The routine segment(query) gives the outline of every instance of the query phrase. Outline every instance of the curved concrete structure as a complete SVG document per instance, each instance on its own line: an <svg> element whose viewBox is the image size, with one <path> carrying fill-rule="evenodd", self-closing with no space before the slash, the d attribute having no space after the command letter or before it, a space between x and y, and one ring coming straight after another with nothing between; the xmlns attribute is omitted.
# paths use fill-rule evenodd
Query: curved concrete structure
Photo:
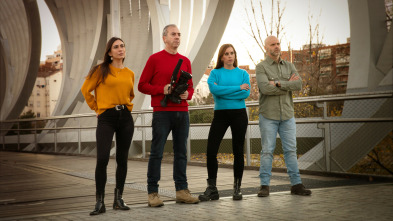
<svg viewBox="0 0 393 221"><path fill-rule="evenodd" d="M225 28L233 6L234 0L117 0L66 0L45 0L56 22L61 40L64 60L62 87L54 115L92 112L85 103L80 88L89 69L98 62L104 52L107 39L116 34L126 42L127 52L125 64L135 72L135 85L138 85L140 75L149 56L164 48L161 31L166 24L172 23L177 24L182 34L182 41L179 52L189 58L192 64L194 86L199 81L215 52ZM32 90L39 64L41 32L39 26L38 8L35 1L21 0L1 0L0 5L0 104L1 111L0 120L15 118L20 114ZM373 92L393 90L393 42L393 33L386 30L384 0L348 0L351 26L351 51L349 75L347 93L362 92ZM320 143L299 159L299 166L303 169L319 170L346 171L367 154L393 127L392 123L359 123L355 124L345 124L319 125L329 131L334 140L331 140L329 168L324 168L324 144ZM390 117L393 112L392 99L377 99L379 100L345 101L342 118ZM135 110L148 108L150 97L139 93L135 87L136 97L134 101ZM79 124L77 120L58 121L58 126L71 126ZM97 120L85 118L79 123L85 126L95 125ZM44 132L37 138L38 142L46 136Z"/></svg>
<svg viewBox="0 0 393 221"><path fill-rule="evenodd" d="M82 103L84 100L80 92L80 89L85 77L90 69L98 60L105 49L106 39L106 15L109 11L104 9L109 7L108 1L105 8L103 0L68 1L50 0L45 0L52 14L58 29L63 53L63 75L62 86L58 101L52 115L63 115L72 114L78 103Z"/></svg>
<svg viewBox="0 0 393 221"><path fill-rule="evenodd" d="M38 71L40 61L41 45L41 30L38 7L36 1L20 0L13 1L7 0L5 1L0 1L0 92L0 121L8 119L13 119L18 118L29 98L33 88Z"/></svg>
<svg viewBox="0 0 393 221"><path fill-rule="evenodd" d="M206 8L204 17L203 1L194 1L192 6L192 0L180 1L138 0L119 0L105 1L101 0L71 1L45 0L53 16L59 31L62 45L63 57L63 78L61 92L56 106L53 115L62 115L91 112L85 103L80 92L80 88L89 69L100 59L104 52L106 41L115 34L119 35L126 42L127 52L125 64L135 72L135 85L138 84L140 75L149 56L163 49L162 30L166 24L173 23L178 25L182 33L182 48L178 48L180 53L189 57L193 68L193 80L195 85L199 81L215 52L225 28L235 0L209 0ZM150 96L141 95L135 86L136 96L134 100L134 109L147 109L150 104ZM63 121L58 121L57 126L73 126L80 123L73 120ZM96 119L82 119L81 125L95 125ZM39 135L38 140L42 139L48 131ZM27 149L32 149L34 145L30 145ZM52 127L51 122L46 127Z"/></svg>
<svg viewBox="0 0 393 221"><path fill-rule="evenodd" d="M193 69L193 81L197 83L214 54L225 28L235 0L214 0L206 1L206 9L203 8L203 1L179 0L166 1L158 0L115 0L111 1L97 0L73 1L45 0L52 14L57 26L61 40L63 55L63 78L61 92L56 106L53 115L63 115L88 111L79 90L89 69L100 59L104 51L106 41L115 33L121 36L126 43L128 51L125 64L136 73L136 84L146 61L151 54L163 49L161 31L166 24L173 23L178 25L183 35L181 47L179 52L191 58ZM33 6L26 11L31 18L27 20L26 13L20 13L26 3L20 0L15 1L7 0L1 2L2 39L1 50L4 59L0 61L0 66L3 71L1 77L3 86L1 90L0 99L2 105L1 120L17 117L24 106L32 89L36 71L28 71L32 69L38 69L40 49L40 44L35 41L40 41L40 29L29 30L28 20L39 24L38 16L32 16ZM148 106L144 95L138 93L134 101L136 109L144 108ZM35 5L35 13L38 15L38 10L35 1L24 1ZM27 57L37 64L33 67L31 63L26 64ZM10 14L21 14L21 16L10 16ZM10 37L17 41L9 41ZM65 125L61 121L58 125ZM22 50L30 47L30 50ZM13 82L18 82L17 86Z"/></svg>
<svg viewBox="0 0 393 221"><path fill-rule="evenodd" d="M392 44L393 38L392 29L388 34L386 25L385 4L384 0L370 1L372 0L348 0L350 18L351 38L350 61L349 76L347 88L347 93L373 92L384 91L393 91L393 49ZM356 163L370 152L393 128L393 122L388 122L384 123L362 123L321 125L330 135L331 139L329 148L330 161L325 165L324 146L323 142L317 145L299 159L299 167L303 169L314 170L339 171L346 171L353 167ZM393 111L393 98L388 99L378 99L345 101L342 118L387 118L392 117Z"/></svg>

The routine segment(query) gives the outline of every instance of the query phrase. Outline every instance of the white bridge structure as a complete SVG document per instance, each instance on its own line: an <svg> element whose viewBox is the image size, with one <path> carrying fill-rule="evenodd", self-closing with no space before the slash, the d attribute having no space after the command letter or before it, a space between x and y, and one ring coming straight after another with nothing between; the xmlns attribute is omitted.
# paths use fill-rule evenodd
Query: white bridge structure
<svg viewBox="0 0 393 221"><path fill-rule="evenodd" d="M161 31L165 25L172 23L177 25L182 33L182 41L179 52L191 59L194 87L202 76L217 48L224 31L234 4L234 0L60 0L45 0L58 28L63 55L63 77L61 91L53 116L91 113L80 91L85 77L91 67L99 62L104 53L106 41L113 36L121 37L125 42L127 49L125 65L135 72L135 85L137 85L145 63L150 55L163 49ZM14 143L16 138L4 135L10 127L6 122L18 117L26 104L33 88L39 65L41 45L41 27L36 0L0 0L0 118L3 140L3 144ZM393 91L393 32L386 29L385 0L348 0L349 7L351 40L349 77L347 87L347 93L360 93ZM336 171L346 171L362 158L393 129L393 121L375 123L339 124L298 125L298 131L309 131L316 127L322 129L333 138L328 141L321 141L299 158L300 169ZM339 118L380 118L391 119L393 114L393 97L378 99L347 100L344 104L343 115ZM77 125L94 125L96 120L90 117L76 121L72 119L59 119L55 125L50 121L45 128L70 127ZM135 90L134 111L149 110L150 98ZM49 140L50 130L45 130L36 136L36 143ZM67 138L69 132L58 132L60 142L71 142ZM84 139L94 141L96 136L91 132L85 132ZM33 143L22 149L31 152L36 147ZM312 135L298 132L298 136L307 137ZM326 146L329 158L334 159L326 163ZM135 137L132 145L135 146L139 138ZM194 131L202 129L192 128L191 135ZM206 140L208 127L204 131ZM32 139L25 135L26 140ZM137 122L143 121L138 117ZM256 132L255 137L260 137Z"/></svg>

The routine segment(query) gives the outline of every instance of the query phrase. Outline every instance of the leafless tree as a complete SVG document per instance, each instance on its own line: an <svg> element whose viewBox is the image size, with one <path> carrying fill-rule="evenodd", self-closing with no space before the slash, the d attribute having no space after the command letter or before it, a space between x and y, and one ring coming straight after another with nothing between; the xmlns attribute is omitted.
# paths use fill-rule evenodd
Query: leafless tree
<svg viewBox="0 0 393 221"><path fill-rule="evenodd" d="M311 78L309 83L312 87L311 86L311 90L315 89L315 93L318 94L321 70L320 49L323 45L323 35L320 34L320 30L319 19L323 10L321 10L318 17L316 19L311 12L310 6L309 5L308 18L309 39L308 44L308 61L306 67L308 68L307 72Z"/></svg>
<svg viewBox="0 0 393 221"><path fill-rule="evenodd" d="M392 21L393 13L392 0L385 0L386 14L386 23L388 31L390 31Z"/></svg>
<svg viewBox="0 0 393 221"><path fill-rule="evenodd" d="M265 9L264 5L267 5L268 0L265 1L261 0L245 0L245 11L247 19L248 26L246 31L255 42L260 50L265 54L264 44L264 40L267 36L274 35L281 41L282 37L285 36L284 29L285 27L282 23L282 21L286 7L287 6L282 7L281 0L271 0L270 17L270 22L266 17ZM248 49L247 48L248 55L255 65L257 64L257 61L253 58Z"/></svg>

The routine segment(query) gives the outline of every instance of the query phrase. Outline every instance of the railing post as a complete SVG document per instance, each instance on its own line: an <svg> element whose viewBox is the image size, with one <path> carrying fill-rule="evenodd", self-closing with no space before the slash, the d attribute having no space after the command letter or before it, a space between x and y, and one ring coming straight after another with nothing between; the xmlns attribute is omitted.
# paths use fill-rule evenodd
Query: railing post
<svg viewBox="0 0 393 221"><path fill-rule="evenodd" d="M20 133L19 128L20 130L20 124L18 120L17 125L17 130L18 128L17 133L17 137L18 143L17 150L20 151Z"/></svg>
<svg viewBox="0 0 393 221"><path fill-rule="evenodd" d="M78 118L78 152L80 155L81 151L81 127L80 118Z"/></svg>
<svg viewBox="0 0 393 221"><path fill-rule="evenodd" d="M325 166L325 170L330 173L331 169L330 163L331 159L330 152L331 152L330 133L330 123L319 123L318 125L317 123L317 128L321 129L323 130L324 142L324 148Z"/></svg>
<svg viewBox="0 0 393 221"><path fill-rule="evenodd" d="M3 143L3 150L5 150L5 138L6 132L3 132L3 137L2 135Z"/></svg>
<svg viewBox="0 0 393 221"><path fill-rule="evenodd" d="M251 156L250 158L251 153L250 138L251 127L248 123L247 127L246 136L246 164L247 166L251 166ZM246 108L247 114L247 118L249 115L249 108Z"/></svg>
<svg viewBox="0 0 393 221"><path fill-rule="evenodd" d="M142 131L142 158L146 158L146 135L145 120L145 115L143 112L141 115Z"/></svg>
<svg viewBox="0 0 393 221"><path fill-rule="evenodd" d="M191 129L189 124L189 132L187 142L187 162L190 162L191 158ZM190 112L186 112L188 113L188 117L190 118Z"/></svg>
<svg viewBox="0 0 393 221"><path fill-rule="evenodd" d="M330 123L319 123L321 124L317 124L317 128L321 129L323 130L324 142L324 151L325 165L325 169L328 173L329 172L331 171L331 167L330 163L331 159L330 152L331 152L330 133ZM322 103L324 104L318 103L317 104L318 107L323 107L323 119L327 119L327 103L326 101Z"/></svg>
<svg viewBox="0 0 393 221"><path fill-rule="evenodd" d="M54 120L54 130L55 128L54 133L54 151L56 154L57 150L57 120Z"/></svg>
<svg viewBox="0 0 393 221"><path fill-rule="evenodd" d="M35 147L35 151L38 152L38 148L37 133L37 122L35 119L34 124L34 139Z"/></svg>

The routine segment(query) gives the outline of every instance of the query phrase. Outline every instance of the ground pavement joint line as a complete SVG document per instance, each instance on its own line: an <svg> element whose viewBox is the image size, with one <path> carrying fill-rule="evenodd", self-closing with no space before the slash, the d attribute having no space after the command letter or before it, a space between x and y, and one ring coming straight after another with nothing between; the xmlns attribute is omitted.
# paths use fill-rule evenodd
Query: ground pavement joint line
<svg viewBox="0 0 393 221"><path fill-rule="evenodd" d="M15 168L23 170L34 173L39 174L46 174L47 171L42 170L44 169L39 168L31 167L27 164L18 164L4 163L0 163L0 165L2 165Z"/></svg>
<svg viewBox="0 0 393 221"><path fill-rule="evenodd" d="M85 172L69 172L66 174L73 176L80 177L78 178L83 178L91 180L95 180L95 175L91 173ZM147 185L134 182L135 183L125 183L125 187L127 187L133 189L142 191L147 192ZM172 198L176 198L176 193L175 191L162 188L159 188L158 192L160 195ZM108 177L107 179L107 183L112 184L116 184L116 180Z"/></svg>

